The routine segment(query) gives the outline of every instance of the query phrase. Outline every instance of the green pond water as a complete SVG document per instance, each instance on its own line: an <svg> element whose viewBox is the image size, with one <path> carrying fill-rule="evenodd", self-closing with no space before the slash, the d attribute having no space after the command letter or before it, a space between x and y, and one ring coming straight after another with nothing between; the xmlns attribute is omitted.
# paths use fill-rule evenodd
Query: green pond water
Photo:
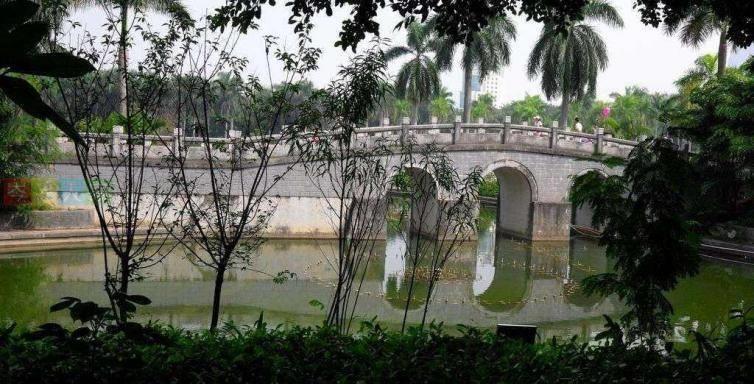
<svg viewBox="0 0 754 384"><path fill-rule="evenodd" d="M479 232L478 241L464 244L458 255L446 266L433 298L428 317L452 326L458 324L491 327L498 323L537 324L541 338L577 336L588 339L603 328L602 314L619 316L623 308L615 298L587 297L580 292L579 281L588 275L609 270L604 250L589 240L575 238L568 242L529 243L494 235L494 226ZM254 270L232 271L224 287L222 318L240 324L252 324L262 311L268 323L314 325L323 321L323 310L309 304L312 299L328 304L336 276L332 266L336 242L320 240L275 240L264 243L254 262ZM0 322L15 321L24 328L50 321L67 322L66 313L49 313L48 308L62 296L71 296L106 303L102 282L104 266L103 250L96 249L50 250L0 255ZM154 303L139 310L138 318L194 329L206 327L209 321L213 282L212 273L190 261L178 249L165 258L164 262L148 270L144 280L133 284L132 292L148 296ZM676 311L679 338L683 338L682 328L696 324L704 329L718 329L726 323L728 308L754 305L754 266L704 261L697 276L683 281L670 297ZM406 237L392 234L378 246L377 257L369 264L355 315L362 319L376 318L387 327L398 327L407 297ZM410 304L409 322L417 322L421 318L422 294L416 293ZM295 272L296 278L281 284L274 283L269 275L284 270Z"/></svg>

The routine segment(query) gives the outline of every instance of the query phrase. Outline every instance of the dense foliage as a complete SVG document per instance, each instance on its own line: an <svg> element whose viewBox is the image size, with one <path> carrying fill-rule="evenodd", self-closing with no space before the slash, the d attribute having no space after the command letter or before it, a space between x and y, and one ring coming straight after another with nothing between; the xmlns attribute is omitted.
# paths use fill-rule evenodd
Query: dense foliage
<svg viewBox="0 0 754 384"><path fill-rule="evenodd" d="M437 13L441 33L450 36L460 43L471 32L477 31L488 24L489 20L497 16L516 14L525 15L528 19L551 24L563 29L575 20L582 20L585 0L509 0L485 1L473 0L450 2L435 0L392 0L388 2L372 0L346 0L338 1L316 0L294 0L286 4L290 9L289 22L302 29L317 14L324 13L331 17L334 8L351 8L350 15L343 21L337 45L346 48L355 48L359 42L365 39L368 33L378 34L380 25L375 19L379 9L388 7L406 19L399 25L419 19L424 20L432 13ZM727 33L729 40L742 47L750 45L754 40L754 3L740 0L635 0L634 7L641 15L642 22L656 27L663 22L676 24L681 20L685 20L694 6L705 6L720 20L726 20L730 25ZM246 30L260 19L267 4L274 5L274 1L231 0L225 5L219 8L213 18L216 26L234 26Z"/></svg>
<svg viewBox="0 0 754 384"><path fill-rule="evenodd" d="M367 321L356 335L345 335L328 328L267 328L261 318L254 327L237 328L229 324L217 332L190 332L173 329L134 326L126 330L114 330L95 336L61 330L53 332L10 334L0 329L0 382L9 383L108 383L281 382L419 382L518 382L522 383L623 382L746 382L751 379L750 365L754 362L754 339L751 327L745 323L732 329L725 342L717 344L700 336L698 352L683 351L664 354L640 346L628 348L606 331L603 346L591 346L574 340L530 345L497 337L489 331L459 327L460 336L450 336L436 326L425 332L414 329L403 335L383 330Z"/></svg>
<svg viewBox="0 0 754 384"><path fill-rule="evenodd" d="M690 139L698 149L691 159L691 164L699 174L702 192L698 215L701 223L712 224L732 220L736 221L741 220L751 222L754 215L754 71L751 67L751 60L739 70L727 70L724 75L711 79L690 94L690 107L673 114L671 118L675 126L670 130L673 134Z"/></svg>
<svg viewBox="0 0 754 384"><path fill-rule="evenodd" d="M742 69L726 71L722 76L711 78L690 92L688 105L669 114L670 132L677 138L689 139L693 144L693 152L667 138L651 138L639 144L628 157L622 174L605 177L596 170L575 178L571 199L575 206L587 204L594 208L593 225L604 230L599 242L606 247L606 255L615 261L615 272L590 277L585 282L587 291L618 295L631 309L623 319L624 325L632 327L635 336L662 337L669 327L668 320L673 309L664 294L675 288L680 278L694 275L698 270L700 238L717 225L732 221L750 223L754 210L754 129L754 73L746 65ZM617 159L607 159L608 165L625 164Z"/></svg>

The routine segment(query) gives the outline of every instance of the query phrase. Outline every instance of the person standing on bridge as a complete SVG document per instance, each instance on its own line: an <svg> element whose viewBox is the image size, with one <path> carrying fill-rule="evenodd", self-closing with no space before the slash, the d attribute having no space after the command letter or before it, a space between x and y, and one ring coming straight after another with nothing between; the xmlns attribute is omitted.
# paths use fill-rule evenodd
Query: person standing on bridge
<svg viewBox="0 0 754 384"><path fill-rule="evenodd" d="M574 126L574 130L580 133L583 132L583 126L581 122L580 121L579 117L576 117L575 120Z"/></svg>

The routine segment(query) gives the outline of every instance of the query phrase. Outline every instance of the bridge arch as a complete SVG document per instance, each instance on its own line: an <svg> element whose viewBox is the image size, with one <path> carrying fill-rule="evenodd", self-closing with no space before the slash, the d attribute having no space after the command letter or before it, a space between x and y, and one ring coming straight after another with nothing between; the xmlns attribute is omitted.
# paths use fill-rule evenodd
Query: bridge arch
<svg viewBox="0 0 754 384"><path fill-rule="evenodd" d="M504 159L493 162L486 167L483 172L483 177L494 174L498 183L499 189L497 203L497 217L496 224L498 232L524 238L531 238L533 229L533 204L538 201L539 192L536 180L530 170L521 163L511 160Z"/></svg>
<svg viewBox="0 0 754 384"><path fill-rule="evenodd" d="M592 223L593 213L594 215L593 209L590 204L585 204L577 208L575 205L572 209L572 216L571 223L575 231L578 233L585 232L594 233L598 230L592 227ZM583 175L591 171L596 171L605 180L608 176L604 170L597 168L587 168L572 176L569 185L568 194L570 195L574 182L575 178Z"/></svg>
<svg viewBox="0 0 754 384"><path fill-rule="evenodd" d="M393 170L390 180L393 184L392 189L396 189L401 192L406 192L397 184L396 176L401 172L405 172L405 174L413 184L409 189L411 195L409 218L410 227L409 228L410 232L418 233L431 236L435 233L438 223L440 206L439 201L442 197L442 190L439 185L435 176L431 171L423 168L404 165L397 169Z"/></svg>

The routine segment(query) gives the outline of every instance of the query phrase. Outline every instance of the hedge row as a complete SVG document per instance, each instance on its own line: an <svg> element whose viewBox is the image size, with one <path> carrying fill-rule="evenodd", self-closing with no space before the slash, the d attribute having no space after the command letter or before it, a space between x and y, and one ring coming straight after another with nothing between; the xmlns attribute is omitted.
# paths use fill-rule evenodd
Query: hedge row
<svg viewBox="0 0 754 384"><path fill-rule="evenodd" d="M736 334L718 346L708 341L702 351L661 353L642 347L627 348L621 345L590 346L574 341L554 342L530 345L498 338L486 331L463 328L461 336L449 336L436 327L426 332L413 331L404 335L385 331L373 326L353 335L343 335L326 328L288 328L269 329L265 327L237 328L228 326L218 333L192 332L168 328L140 327L135 331L104 332L98 335L73 335L67 332L42 337L39 333L7 334L0 338L0 383L297 383L376 383L427 383L506 382L510 383L705 382L753 382L754 362L754 337L745 332Z"/></svg>

